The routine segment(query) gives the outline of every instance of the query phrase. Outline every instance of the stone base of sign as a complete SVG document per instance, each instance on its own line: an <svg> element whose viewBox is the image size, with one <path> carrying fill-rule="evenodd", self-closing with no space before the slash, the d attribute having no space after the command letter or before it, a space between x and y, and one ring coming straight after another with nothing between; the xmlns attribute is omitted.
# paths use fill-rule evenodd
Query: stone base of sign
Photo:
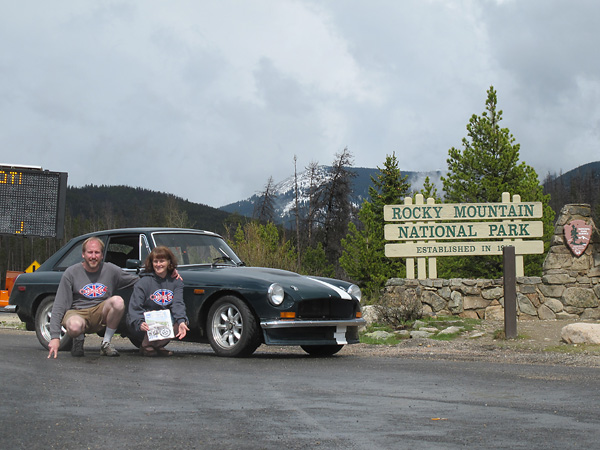
<svg viewBox="0 0 600 450"><path fill-rule="evenodd" d="M556 222L554 235L544 264L542 277L517 277L517 312L519 320L559 320L563 319L600 320L600 239L599 234L591 218L590 205L572 204L563 207ZM502 279L422 279L389 279L382 294L401 303L403 298L416 298L421 302L423 315L454 315L470 318L504 320L504 292ZM565 243L564 226L573 220L584 220L592 225L593 232L591 241L583 254L576 257Z"/></svg>

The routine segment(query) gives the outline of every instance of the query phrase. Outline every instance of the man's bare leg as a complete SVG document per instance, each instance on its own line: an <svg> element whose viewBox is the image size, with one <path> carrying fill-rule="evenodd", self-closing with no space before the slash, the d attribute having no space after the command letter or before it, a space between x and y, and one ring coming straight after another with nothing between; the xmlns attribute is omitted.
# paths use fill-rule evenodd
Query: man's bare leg
<svg viewBox="0 0 600 450"><path fill-rule="evenodd" d="M72 346L71 351L71 355L76 357L80 357L84 356L84 351L83 347L85 335L86 322L80 315L72 314L65 323L65 327L69 336L73 338Z"/></svg>
<svg viewBox="0 0 600 450"><path fill-rule="evenodd" d="M113 296L106 300L104 303L102 314L103 314L103 323L106 324L106 329L101 346L101 354L107 356L120 356L116 349L112 346L111 341L114 334L123 316L125 309L124 300L119 296Z"/></svg>

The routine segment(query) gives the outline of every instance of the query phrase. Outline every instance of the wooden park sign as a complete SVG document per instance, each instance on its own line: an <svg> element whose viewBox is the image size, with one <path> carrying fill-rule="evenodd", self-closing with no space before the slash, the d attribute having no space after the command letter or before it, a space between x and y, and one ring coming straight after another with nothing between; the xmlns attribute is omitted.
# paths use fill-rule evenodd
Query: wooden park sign
<svg viewBox="0 0 600 450"><path fill-rule="evenodd" d="M429 278L437 278L436 256L445 256L502 255L503 247L509 245L515 247L517 276L523 276L523 262L522 255L544 253L543 240L523 240L543 236L543 222L532 220L543 216L543 206L541 202L521 202L519 195L514 195L511 203L510 193L503 193L501 203L441 204L436 204L431 197L424 204L422 195L418 194L414 205L410 197L405 198L405 205L385 205L384 210L384 219L387 223L384 229L386 240L403 242L385 244L385 255L389 257L407 257L407 278L414 278L414 258L417 258L420 279L425 278L426 257L429 262Z"/></svg>

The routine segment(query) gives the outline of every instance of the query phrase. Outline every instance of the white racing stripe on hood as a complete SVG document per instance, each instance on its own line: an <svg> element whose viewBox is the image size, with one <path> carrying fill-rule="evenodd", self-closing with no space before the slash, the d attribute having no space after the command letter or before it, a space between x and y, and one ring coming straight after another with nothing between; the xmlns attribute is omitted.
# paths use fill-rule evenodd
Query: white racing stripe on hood
<svg viewBox="0 0 600 450"><path fill-rule="evenodd" d="M352 298L350 294L344 290L329 283L314 278L308 277L306 277L314 281L322 284L328 287L338 293L338 294L342 299L351 300Z"/></svg>

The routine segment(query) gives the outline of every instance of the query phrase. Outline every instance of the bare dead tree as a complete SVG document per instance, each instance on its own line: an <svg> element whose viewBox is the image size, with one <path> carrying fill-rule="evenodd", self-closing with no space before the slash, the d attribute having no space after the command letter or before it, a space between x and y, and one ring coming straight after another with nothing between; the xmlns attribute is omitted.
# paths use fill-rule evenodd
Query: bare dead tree
<svg viewBox="0 0 600 450"><path fill-rule="evenodd" d="M255 205L253 215L253 219L263 222L274 222L275 207L274 209L276 195L273 177L271 176L268 180L263 191L260 194L256 204Z"/></svg>

